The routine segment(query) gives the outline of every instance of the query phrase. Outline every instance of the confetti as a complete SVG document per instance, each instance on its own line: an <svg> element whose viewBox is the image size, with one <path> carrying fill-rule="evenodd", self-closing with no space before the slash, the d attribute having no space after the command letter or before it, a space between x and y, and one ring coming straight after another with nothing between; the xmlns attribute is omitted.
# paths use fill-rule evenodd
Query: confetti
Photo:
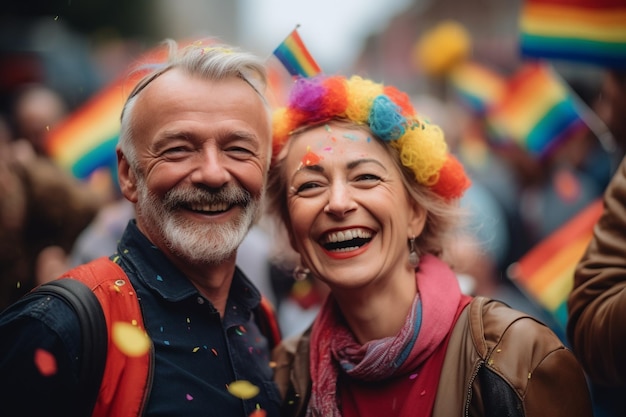
<svg viewBox="0 0 626 417"><path fill-rule="evenodd" d="M186 398L188 401L192 401L193 400L193 396L189 394L186 394Z"/></svg>
<svg viewBox="0 0 626 417"><path fill-rule="evenodd" d="M305 166L317 165L321 161L321 157L315 153L311 151L309 151L302 159L301 164Z"/></svg>
<svg viewBox="0 0 626 417"><path fill-rule="evenodd" d="M258 387L245 380L239 380L235 381L228 385L228 390L230 394L234 396L245 400L250 399L256 396L260 391Z"/></svg>
<svg viewBox="0 0 626 417"><path fill-rule="evenodd" d="M201 347L194 347L192 351L194 353L198 352L200 348Z"/></svg>
<svg viewBox="0 0 626 417"><path fill-rule="evenodd" d="M54 375L57 371L57 366L55 357L49 352L40 348L36 350L34 356L34 361L36 366L40 373L44 376L49 376Z"/></svg>
<svg viewBox="0 0 626 417"><path fill-rule="evenodd" d="M112 328L112 339L114 344L126 355L132 357L137 357L146 354L150 348L150 340L146 333L137 327L125 322L114 322Z"/></svg>
<svg viewBox="0 0 626 417"><path fill-rule="evenodd" d="M265 410L258 408L250 414L249 417L266 417L267 414Z"/></svg>
<svg viewBox="0 0 626 417"><path fill-rule="evenodd" d="M211 351L214 355L214 356L218 356L218 353L216 349L212 348Z"/></svg>

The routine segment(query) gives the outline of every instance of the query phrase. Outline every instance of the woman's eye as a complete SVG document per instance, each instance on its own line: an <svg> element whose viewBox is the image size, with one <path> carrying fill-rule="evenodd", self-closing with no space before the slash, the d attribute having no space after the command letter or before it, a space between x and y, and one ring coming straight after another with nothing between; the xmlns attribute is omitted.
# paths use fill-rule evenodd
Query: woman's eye
<svg viewBox="0 0 626 417"><path fill-rule="evenodd" d="M380 181L381 179L382 178L378 176L373 174L361 174L363 175L359 175L356 179L358 181Z"/></svg>
<svg viewBox="0 0 626 417"><path fill-rule="evenodd" d="M298 193L305 192L309 190L313 190L318 188L321 186L317 183L312 182L308 182L301 185L296 189Z"/></svg>

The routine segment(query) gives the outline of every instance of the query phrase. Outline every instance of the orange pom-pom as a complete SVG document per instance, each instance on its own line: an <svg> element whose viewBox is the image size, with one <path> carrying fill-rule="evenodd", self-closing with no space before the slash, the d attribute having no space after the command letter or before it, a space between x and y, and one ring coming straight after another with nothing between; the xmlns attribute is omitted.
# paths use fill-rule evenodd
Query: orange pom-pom
<svg viewBox="0 0 626 417"><path fill-rule="evenodd" d="M463 166L454 156L449 154L439 173L439 180L432 186L432 190L446 199L451 199L460 198L463 194L471 185L471 181L466 174Z"/></svg>
<svg viewBox="0 0 626 417"><path fill-rule="evenodd" d="M347 85L344 77L336 76L327 78L323 81L323 85L327 90L324 99L324 105L323 118L328 118L335 117L345 112L348 105Z"/></svg>
<svg viewBox="0 0 626 417"><path fill-rule="evenodd" d="M272 114L273 152L274 155L280 150L289 136L289 132L291 131L291 121L288 115L288 109L284 108L279 108Z"/></svg>
<svg viewBox="0 0 626 417"><path fill-rule="evenodd" d="M412 104L409 95L399 90L393 86L385 86L383 90L385 95L386 95L396 104L402 109L400 113L404 116L409 116L415 114L415 110Z"/></svg>

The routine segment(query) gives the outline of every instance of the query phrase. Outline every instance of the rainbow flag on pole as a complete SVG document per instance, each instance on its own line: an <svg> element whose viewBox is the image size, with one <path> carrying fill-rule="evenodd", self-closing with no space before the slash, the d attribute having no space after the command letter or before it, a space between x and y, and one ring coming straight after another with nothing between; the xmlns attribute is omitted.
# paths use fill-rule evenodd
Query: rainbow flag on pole
<svg viewBox="0 0 626 417"><path fill-rule="evenodd" d="M525 293L552 314L556 321L565 328L568 316L567 309L567 298L573 287L573 279L575 268L585 251L593 235L593 229L603 211L603 200L597 199L549 236L534 247L512 266L509 275L513 282Z"/></svg>
<svg viewBox="0 0 626 417"><path fill-rule="evenodd" d="M537 62L533 62L525 65L510 79L500 101L494 104L486 114L486 119L489 135L494 142L504 144L512 141L535 156L541 157L546 155L562 141L568 139L574 132L586 126L576 106L573 94L550 66Z"/></svg>
<svg viewBox="0 0 626 417"><path fill-rule="evenodd" d="M531 58L562 59L594 64L605 67L626 68L626 2L622 0L526 0L521 9L520 22L520 47L522 56Z"/></svg>
<svg viewBox="0 0 626 417"><path fill-rule="evenodd" d="M277 48L273 51L273 55L277 58L292 76L310 77L318 74L322 71L319 66L306 47L297 31L298 25Z"/></svg>
<svg viewBox="0 0 626 417"><path fill-rule="evenodd" d="M120 116L125 97L125 93L120 85L116 83L100 92L72 114L49 133L46 143L49 154L55 162L79 179L86 179L99 168L115 169L117 163L115 149L117 144L120 127Z"/></svg>
<svg viewBox="0 0 626 417"><path fill-rule="evenodd" d="M115 150L119 136L121 112L127 96L145 72L129 71L98 92L49 132L45 141L45 146L50 157L58 164L79 179L88 180L97 170L108 169L114 178L117 173L117 159ZM139 65L162 62L166 55L166 50L162 48L156 48L143 55L138 61Z"/></svg>

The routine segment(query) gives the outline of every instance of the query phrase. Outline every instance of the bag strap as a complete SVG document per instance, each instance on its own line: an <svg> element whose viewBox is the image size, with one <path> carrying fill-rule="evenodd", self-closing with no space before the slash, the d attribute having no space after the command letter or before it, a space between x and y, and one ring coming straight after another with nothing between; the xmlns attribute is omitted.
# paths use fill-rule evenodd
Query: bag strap
<svg viewBox="0 0 626 417"><path fill-rule="evenodd" d="M270 350L277 346L281 342L282 336L278 324L274 308L270 301L264 296L262 296L259 306L257 307L255 316L257 325L264 336L268 339Z"/></svg>
<svg viewBox="0 0 626 417"><path fill-rule="evenodd" d="M83 415L88 416L92 414L96 402L105 368L107 354L108 334L105 317L102 308L98 299L88 286L77 280L70 278L63 278L43 284L34 290L30 294L50 295L60 298L74 310L79 320L82 338L82 358L80 362L79 377L79 385L83 392L78 399Z"/></svg>

